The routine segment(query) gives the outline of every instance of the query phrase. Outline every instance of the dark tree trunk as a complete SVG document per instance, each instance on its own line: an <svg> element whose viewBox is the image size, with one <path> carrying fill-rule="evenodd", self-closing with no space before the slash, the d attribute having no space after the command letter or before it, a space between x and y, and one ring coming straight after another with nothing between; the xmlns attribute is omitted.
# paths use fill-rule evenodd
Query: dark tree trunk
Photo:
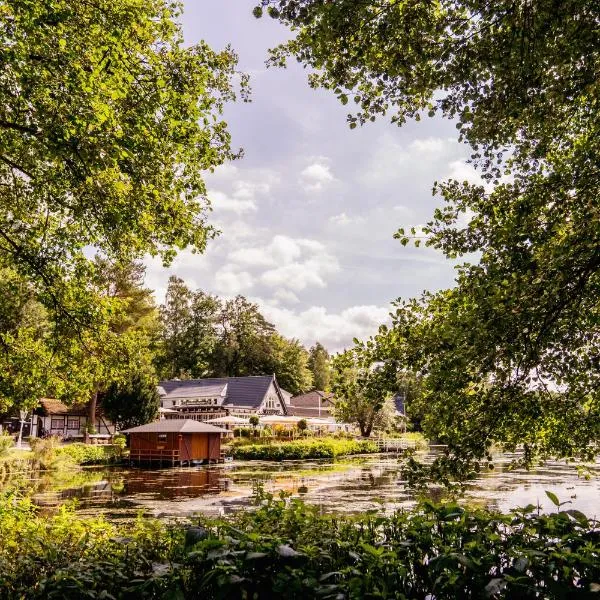
<svg viewBox="0 0 600 600"><path fill-rule="evenodd" d="M359 422L359 427L361 434L362 437L370 437L373 425L372 422Z"/></svg>

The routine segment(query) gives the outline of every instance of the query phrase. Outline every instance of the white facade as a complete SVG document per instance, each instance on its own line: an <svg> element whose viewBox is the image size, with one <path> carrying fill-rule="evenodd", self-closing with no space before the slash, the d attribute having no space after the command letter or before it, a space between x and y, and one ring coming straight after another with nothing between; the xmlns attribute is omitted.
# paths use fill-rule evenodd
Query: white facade
<svg viewBox="0 0 600 600"><path fill-rule="evenodd" d="M31 435L38 436L43 432L46 435L60 436L64 439L72 439L83 438L85 433L88 421L87 416L68 415L60 414L59 415L37 416L38 421ZM102 417L97 417L95 424L95 432L99 435L113 435L116 429L114 425L108 420Z"/></svg>

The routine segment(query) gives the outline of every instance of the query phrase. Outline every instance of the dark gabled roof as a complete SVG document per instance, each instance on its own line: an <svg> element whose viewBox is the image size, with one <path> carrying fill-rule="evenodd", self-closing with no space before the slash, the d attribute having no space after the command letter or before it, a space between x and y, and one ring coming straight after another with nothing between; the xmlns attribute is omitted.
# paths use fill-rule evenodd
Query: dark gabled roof
<svg viewBox="0 0 600 600"><path fill-rule="evenodd" d="M211 378L188 380L173 380L163 381L159 383L159 387L162 387L168 397L176 397L176 391L180 389L182 394L186 394L186 390L193 388L227 385L227 395L223 405L226 406L231 405L243 407L256 408L261 404L271 384L274 380L274 376L269 375L266 376L226 377L220 378Z"/></svg>
<svg viewBox="0 0 600 600"><path fill-rule="evenodd" d="M170 419L166 420L161 420L124 430L123 433L225 433L226 430L206 423L189 419Z"/></svg>
<svg viewBox="0 0 600 600"><path fill-rule="evenodd" d="M161 397L168 398L185 398L222 396L228 384L210 385L197 384L193 385L179 386L170 391L164 390L164 394L161 394Z"/></svg>
<svg viewBox="0 0 600 600"><path fill-rule="evenodd" d="M329 407L322 407L320 412L318 408L310 407L306 407L288 406L287 408L288 414L292 416L309 417L330 417L331 413Z"/></svg>
<svg viewBox="0 0 600 600"><path fill-rule="evenodd" d="M334 398L332 393L316 390L315 390L310 392L293 397L290 401L291 406L295 407L318 408L319 406L324 407L329 407L333 405Z"/></svg>

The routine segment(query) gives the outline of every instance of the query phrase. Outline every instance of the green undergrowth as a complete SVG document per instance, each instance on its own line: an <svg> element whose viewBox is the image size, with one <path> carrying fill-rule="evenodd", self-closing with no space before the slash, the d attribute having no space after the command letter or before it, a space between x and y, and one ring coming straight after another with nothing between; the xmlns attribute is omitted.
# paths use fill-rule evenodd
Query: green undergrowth
<svg viewBox="0 0 600 600"><path fill-rule="evenodd" d="M31 440L31 451L26 451L9 448L0 454L0 476L33 471L57 471L73 469L79 466L94 465L103 465L118 464L123 456L123 448L119 445L89 445L81 443L73 443L66 445L61 445L53 438L43 439Z"/></svg>
<svg viewBox="0 0 600 600"><path fill-rule="evenodd" d="M58 448L58 454L69 459L74 463L78 465L107 464L114 464L120 461L122 457L122 453L121 448L111 445L92 445L81 443L72 443Z"/></svg>
<svg viewBox="0 0 600 600"><path fill-rule="evenodd" d="M140 518L135 522L115 524L100 518L86 519L77 516L68 506L49 516L42 516L28 500L6 495L0 503L0 600L33 598L142 600L147 599L306 599L310 598L361 599L379 598L447 600L459 598L595 598L600 587L600 531L597 524L574 510L540 514L531 506L505 514L448 505L421 504L415 509L386 516L376 511L357 516L320 515L319 509L285 497L275 498L259 491L255 509L217 520L204 518L188 525Z"/></svg>
<svg viewBox="0 0 600 600"><path fill-rule="evenodd" d="M233 444L227 448L229 453L234 459L253 460L273 460L278 461L282 460L305 459L335 458L339 456L374 453L378 452L377 445L371 441L346 439L326 438L308 438L282 442L264 442L253 444Z"/></svg>

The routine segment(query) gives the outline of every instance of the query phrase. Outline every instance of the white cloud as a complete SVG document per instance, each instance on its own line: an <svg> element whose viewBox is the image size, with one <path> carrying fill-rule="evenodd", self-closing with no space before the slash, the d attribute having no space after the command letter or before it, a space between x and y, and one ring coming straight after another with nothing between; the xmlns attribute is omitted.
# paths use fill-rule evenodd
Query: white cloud
<svg viewBox="0 0 600 600"><path fill-rule="evenodd" d="M321 306L314 306L303 311L297 312L271 304L259 301L261 308L268 319L275 324L284 335L297 338L308 347L316 341L321 341L330 351L338 351L353 344L352 339L356 337L363 339L375 334L380 324L389 322L389 308L384 306L362 305L349 307L337 313L328 312L326 308Z"/></svg>
<svg viewBox="0 0 600 600"><path fill-rule="evenodd" d="M262 230L261 228L249 225L247 222L239 219L228 222L219 220L213 222L214 226L221 231L221 235L218 240L229 240L238 243L240 239L247 239L253 237Z"/></svg>
<svg viewBox="0 0 600 600"><path fill-rule="evenodd" d="M352 224L362 223L366 220L361 216L350 216L343 212L341 214L334 215L329 218L329 222L335 225L345 226Z"/></svg>
<svg viewBox="0 0 600 600"><path fill-rule="evenodd" d="M392 134L387 133L381 136L376 149L370 156L358 178L360 184L385 188L395 182L403 181L429 190L434 180L438 179L450 160L454 160L465 154L465 147L450 138L430 137L415 139L407 144L401 144Z"/></svg>
<svg viewBox="0 0 600 600"><path fill-rule="evenodd" d="M216 211L225 211L240 214L256 211L257 210L257 206L254 200L250 198L233 197L219 191L210 191L209 196L213 209Z"/></svg>
<svg viewBox="0 0 600 600"><path fill-rule="evenodd" d="M266 286L287 288L298 291L311 287L327 287L327 276L339 271L339 265L337 259L329 253L323 244L315 240L276 235L268 245L261 247L243 247L230 252L228 256L228 262L246 269L267 269L255 276Z"/></svg>
<svg viewBox="0 0 600 600"><path fill-rule="evenodd" d="M448 163L448 170L442 179L455 179L461 182L467 181L468 182L477 185L485 185L485 181L480 176L473 166L461 160L456 160Z"/></svg>
<svg viewBox="0 0 600 600"><path fill-rule="evenodd" d="M329 184L336 180L331 171L329 166L326 162L326 159L320 158L318 161L314 162L303 169L300 175L300 182L304 190L308 192L315 192L320 191Z"/></svg>
<svg viewBox="0 0 600 600"><path fill-rule="evenodd" d="M214 288L220 293L226 295L234 295L243 293L252 288L254 283L253 278L247 271L235 271L226 266L215 273L214 278Z"/></svg>
<svg viewBox="0 0 600 600"><path fill-rule="evenodd" d="M273 298L273 303L278 305L280 303L296 304L300 302L300 301L296 294L290 290L284 289L279 289L274 292Z"/></svg>
<svg viewBox="0 0 600 600"><path fill-rule="evenodd" d="M412 141L409 145L409 151L416 152L422 154L433 155L440 154L444 152L448 146L456 143L455 140L432 137L426 138L418 138Z"/></svg>

